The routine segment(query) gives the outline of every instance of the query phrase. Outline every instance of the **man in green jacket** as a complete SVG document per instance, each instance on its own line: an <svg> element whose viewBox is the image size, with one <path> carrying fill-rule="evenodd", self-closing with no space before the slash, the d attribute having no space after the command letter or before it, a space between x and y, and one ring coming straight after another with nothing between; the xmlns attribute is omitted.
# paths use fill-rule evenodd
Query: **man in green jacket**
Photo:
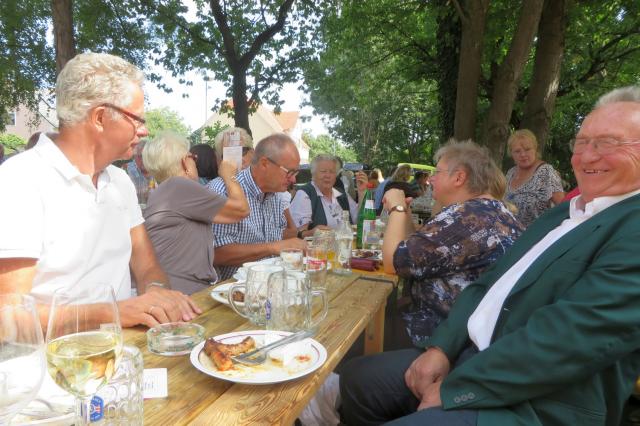
<svg viewBox="0 0 640 426"><path fill-rule="evenodd" d="M593 112L586 117L572 145L572 165L582 195L553 208L533 223L507 253L459 296L448 317L425 343L426 350L409 349L357 359L346 365L340 379L343 417L348 425L364 425L388 422L394 425L597 425L618 426L624 406L640 369L640 86L615 90L601 98Z"/></svg>

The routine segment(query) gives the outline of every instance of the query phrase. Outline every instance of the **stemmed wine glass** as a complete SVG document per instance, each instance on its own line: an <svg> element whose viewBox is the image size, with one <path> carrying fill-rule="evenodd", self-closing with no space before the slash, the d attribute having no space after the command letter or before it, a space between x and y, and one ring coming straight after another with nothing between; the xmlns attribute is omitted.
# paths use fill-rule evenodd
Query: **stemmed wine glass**
<svg viewBox="0 0 640 426"><path fill-rule="evenodd" d="M122 334L117 305L112 288L107 285L99 285L83 291L73 291L61 290L55 293L52 302L46 338L46 353L49 374L57 384L76 398L76 413L79 425L88 425L90 420L90 411L92 397L101 387L107 383L116 370L122 350Z"/></svg>
<svg viewBox="0 0 640 426"><path fill-rule="evenodd" d="M36 395L41 385L45 370L45 362L43 336L34 298L28 295L14 294L0 294L0 425L8 424L12 417L28 404Z"/></svg>

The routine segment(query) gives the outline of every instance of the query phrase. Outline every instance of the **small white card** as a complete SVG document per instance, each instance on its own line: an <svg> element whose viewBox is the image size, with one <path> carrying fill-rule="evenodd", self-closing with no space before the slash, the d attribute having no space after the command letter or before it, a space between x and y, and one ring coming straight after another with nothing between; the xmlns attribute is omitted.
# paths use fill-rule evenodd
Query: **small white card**
<svg viewBox="0 0 640 426"><path fill-rule="evenodd" d="M166 398L168 395L168 388L167 369L164 368L143 369L143 399L162 398Z"/></svg>
<svg viewBox="0 0 640 426"><path fill-rule="evenodd" d="M224 160L236 165L237 170L240 171L242 167L242 146L228 146L223 148L223 160Z"/></svg>

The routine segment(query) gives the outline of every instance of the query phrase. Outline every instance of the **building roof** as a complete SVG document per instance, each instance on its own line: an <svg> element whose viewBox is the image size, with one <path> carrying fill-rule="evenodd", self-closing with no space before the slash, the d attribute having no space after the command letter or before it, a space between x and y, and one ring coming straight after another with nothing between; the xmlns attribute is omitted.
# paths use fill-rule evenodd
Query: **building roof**
<svg viewBox="0 0 640 426"><path fill-rule="evenodd" d="M299 111L283 111L279 113L273 112L275 118L280 124L285 132L294 128L295 128L297 122L300 114Z"/></svg>

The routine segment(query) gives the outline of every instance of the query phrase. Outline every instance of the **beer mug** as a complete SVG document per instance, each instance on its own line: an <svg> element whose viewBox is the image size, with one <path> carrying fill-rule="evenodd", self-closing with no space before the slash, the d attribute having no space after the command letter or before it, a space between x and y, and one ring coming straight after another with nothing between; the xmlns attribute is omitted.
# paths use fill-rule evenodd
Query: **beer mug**
<svg viewBox="0 0 640 426"><path fill-rule="evenodd" d="M267 290L269 279L273 274L280 275L284 274L284 268L278 265L259 264L248 267L247 278L245 283L234 283L229 290L227 295L229 304L234 311L254 324L261 326L265 325L265 304L267 297ZM234 300L233 296L236 291L244 292L244 299L242 307L238 302Z"/></svg>
<svg viewBox="0 0 640 426"><path fill-rule="evenodd" d="M314 328L325 318L328 312L328 304L326 292L322 290L312 290L304 273L298 272L289 272L282 274L274 274L269 278L265 308L266 330L289 331L294 332ZM313 297L320 297L322 309L317 318L313 320Z"/></svg>

